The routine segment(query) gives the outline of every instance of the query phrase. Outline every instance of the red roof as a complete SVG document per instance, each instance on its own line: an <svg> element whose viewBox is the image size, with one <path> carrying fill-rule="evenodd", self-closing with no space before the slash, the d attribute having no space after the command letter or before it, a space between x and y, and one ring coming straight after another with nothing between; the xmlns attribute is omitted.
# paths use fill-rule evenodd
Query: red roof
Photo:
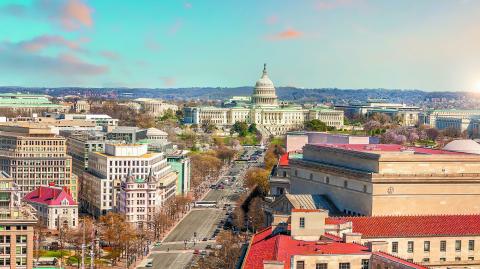
<svg viewBox="0 0 480 269"><path fill-rule="evenodd" d="M289 152L285 153L280 157L279 161L279 165L282 166L288 166L289 162L289 153L287 153Z"/></svg>
<svg viewBox="0 0 480 269"><path fill-rule="evenodd" d="M43 204L48 205L61 205L61 203L65 198L69 203L69 205L78 205L73 199L71 195L67 192L66 188L62 188L49 186L50 187L42 186L27 194L24 198L25 201L30 202Z"/></svg>
<svg viewBox="0 0 480 269"><path fill-rule="evenodd" d="M353 232L362 234L362 237L369 238L398 237L416 237L439 236L463 236L480 235L480 215L438 215L434 216L384 216L362 217L351 217L327 218L326 224L338 224L339 221L351 221Z"/></svg>
<svg viewBox="0 0 480 269"><path fill-rule="evenodd" d="M375 252L374 255L376 255L380 257L382 257L389 260L400 264L409 266L409 268L416 269L427 269L429 268L412 262L407 261L403 259L383 252Z"/></svg>
<svg viewBox="0 0 480 269"><path fill-rule="evenodd" d="M248 269L252 269L263 268L263 261L280 261L284 263L284 268L291 268L290 262L292 255L325 254L368 254L369 252L367 247L352 243L346 243L327 241L320 241L314 242L298 240L293 239L291 236L283 234L272 234L272 228L270 227L254 235L250 246L245 258L243 268Z"/></svg>
<svg viewBox="0 0 480 269"><path fill-rule="evenodd" d="M395 152L410 151L414 151L415 153L424 154L465 154L467 153L449 151L445 150L432 149L428 148L418 147L405 146L396 144L317 144L319 146L342 149L347 150L353 151L368 152Z"/></svg>

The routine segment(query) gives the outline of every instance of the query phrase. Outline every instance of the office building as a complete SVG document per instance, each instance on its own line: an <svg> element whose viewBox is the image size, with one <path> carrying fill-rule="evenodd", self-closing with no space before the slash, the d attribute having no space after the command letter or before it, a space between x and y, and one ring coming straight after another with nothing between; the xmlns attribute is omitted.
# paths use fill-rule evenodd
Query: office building
<svg viewBox="0 0 480 269"><path fill-rule="evenodd" d="M137 180L146 180L153 169L153 176L158 180L171 175L172 170L163 153L153 152L148 152L146 144L113 144L105 143L105 152L90 152L88 159L88 170L83 175L82 191L80 196L82 209L95 216L99 216L115 209L117 196L123 182L127 179L127 175L131 175Z"/></svg>
<svg viewBox="0 0 480 269"><path fill-rule="evenodd" d="M175 197L176 193L177 174L173 172L163 174L159 176L155 176L152 168L149 175L146 178L136 177L131 173L126 176L126 179L121 182L121 184L117 200L116 211L125 214L127 223L128 222L134 223L138 228L146 228L153 222L155 215L167 202Z"/></svg>
<svg viewBox="0 0 480 269"><path fill-rule="evenodd" d="M302 158L288 159L290 187L290 194L317 194L326 195L344 214L373 216L380 215L456 214L480 214L480 177L480 155L452 151L384 144L372 145L346 144L341 145L329 144L317 145L309 144L303 148Z"/></svg>
<svg viewBox="0 0 480 269"><path fill-rule="evenodd" d="M37 223L37 219L35 215L35 210L29 205L22 202L18 188L11 178L2 171L0 177L0 268L5 269L25 269L33 268L34 232L34 227Z"/></svg>
<svg viewBox="0 0 480 269"><path fill-rule="evenodd" d="M77 178L72 172L72 158L66 153L66 139L55 132L50 128L34 123L5 123L0 125L0 159L3 171L10 175L19 188L22 196L34 190L40 186L47 186L53 182L56 186L63 187L67 187L76 201L77 197Z"/></svg>

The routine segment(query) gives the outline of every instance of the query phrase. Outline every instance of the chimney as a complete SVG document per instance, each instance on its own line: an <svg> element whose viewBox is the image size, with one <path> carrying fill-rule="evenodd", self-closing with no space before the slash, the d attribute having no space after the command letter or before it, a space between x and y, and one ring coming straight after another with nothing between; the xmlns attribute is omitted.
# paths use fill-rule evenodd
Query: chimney
<svg viewBox="0 0 480 269"><path fill-rule="evenodd" d="M361 244L362 234L360 233L355 233L352 232L348 233L344 233L343 236L343 242L346 243L354 243Z"/></svg>
<svg viewBox="0 0 480 269"><path fill-rule="evenodd" d="M388 253L388 242L386 241L370 241L372 242L368 242L369 251L372 252L383 252Z"/></svg>

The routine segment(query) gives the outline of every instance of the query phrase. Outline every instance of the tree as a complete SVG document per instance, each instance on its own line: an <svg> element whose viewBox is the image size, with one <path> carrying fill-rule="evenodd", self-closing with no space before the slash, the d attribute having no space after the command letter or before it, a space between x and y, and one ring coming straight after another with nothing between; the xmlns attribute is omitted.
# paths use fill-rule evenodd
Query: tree
<svg viewBox="0 0 480 269"><path fill-rule="evenodd" d="M215 150L216 152L216 156L221 160L224 162L229 163L233 160L237 152L234 150L224 146L220 146Z"/></svg>
<svg viewBox="0 0 480 269"><path fill-rule="evenodd" d="M231 132L234 133L238 133L239 135L239 136L243 137L247 136L248 132L248 127L247 123L243 122L237 122L239 121L235 122L233 126L232 127Z"/></svg>
<svg viewBox="0 0 480 269"><path fill-rule="evenodd" d="M256 197L251 200L248 210L249 228L253 228L253 232L257 231L265 226L265 218L263 206L264 203L261 197Z"/></svg>
<svg viewBox="0 0 480 269"><path fill-rule="evenodd" d="M126 222L125 215L117 213L109 212L105 215L100 217L100 226L101 236L102 240L106 242L111 249L108 257L114 265L124 251L126 252L128 258L128 251L131 243L135 236L135 231L133 228L131 223Z"/></svg>
<svg viewBox="0 0 480 269"><path fill-rule="evenodd" d="M440 131L438 129L434 128L429 128L425 130L427 137L431 140L435 141L438 137L440 135Z"/></svg>
<svg viewBox="0 0 480 269"><path fill-rule="evenodd" d="M257 132L257 128L255 123L253 123L249 126L248 131L248 132L253 134Z"/></svg>
<svg viewBox="0 0 480 269"><path fill-rule="evenodd" d="M442 134L446 137L453 138L457 138L461 136L462 135L461 131L456 128L452 127L448 127L442 131Z"/></svg>
<svg viewBox="0 0 480 269"><path fill-rule="evenodd" d="M202 130L206 133L211 133L215 130L217 129L215 124L214 124L209 121L205 121L203 122L202 122L201 126Z"/></svg>
<svg viewBox="0 0 480 269"><path fill-rule="evenodd" d="M305 124L305 129L309 131L326 131L328 130L327 125L323 122L317 119L312 119L314 120L307 121Z"/></svg>
<svg viewBox="0 0 480 269"><path fill-rule="evenodd" d="M381 128L383 128L382 127L381 123L375 120L368 120L363 126L365 131L370 132L375 131Z"/></svg>
<svg viewBox="0 0 480 269"><path fill-rule="evenodd" d="M247 187L252 188L256 186L258 186L260 190L263 194L267 194L269 191L269 178L270 172L271 171L260 168L251 168L246 172L245 179L245 183Z"/></svg>
<svg viewBox="0 0 480 269"><path fill-rule="evenodd" d="M193 268L209 269L226 268L235 268L241 253L243 241L239 236L234 234L230 231L221 231L218 235L216 241L217 245L221 247L215 250L208 256L198 261L198 265L194 266Z"/></svg>

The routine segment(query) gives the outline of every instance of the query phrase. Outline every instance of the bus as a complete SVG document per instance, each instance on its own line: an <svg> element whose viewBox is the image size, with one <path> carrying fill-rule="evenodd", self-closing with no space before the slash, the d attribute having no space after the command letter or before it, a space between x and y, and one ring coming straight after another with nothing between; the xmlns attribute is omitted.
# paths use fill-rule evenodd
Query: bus
<svg viewBox="0 0 480 269"><path fill-rule="evenodd" d="M217 207L217 202L215 201L198 201L194 202L194 207L203 208L213 207Z"/></svg>

